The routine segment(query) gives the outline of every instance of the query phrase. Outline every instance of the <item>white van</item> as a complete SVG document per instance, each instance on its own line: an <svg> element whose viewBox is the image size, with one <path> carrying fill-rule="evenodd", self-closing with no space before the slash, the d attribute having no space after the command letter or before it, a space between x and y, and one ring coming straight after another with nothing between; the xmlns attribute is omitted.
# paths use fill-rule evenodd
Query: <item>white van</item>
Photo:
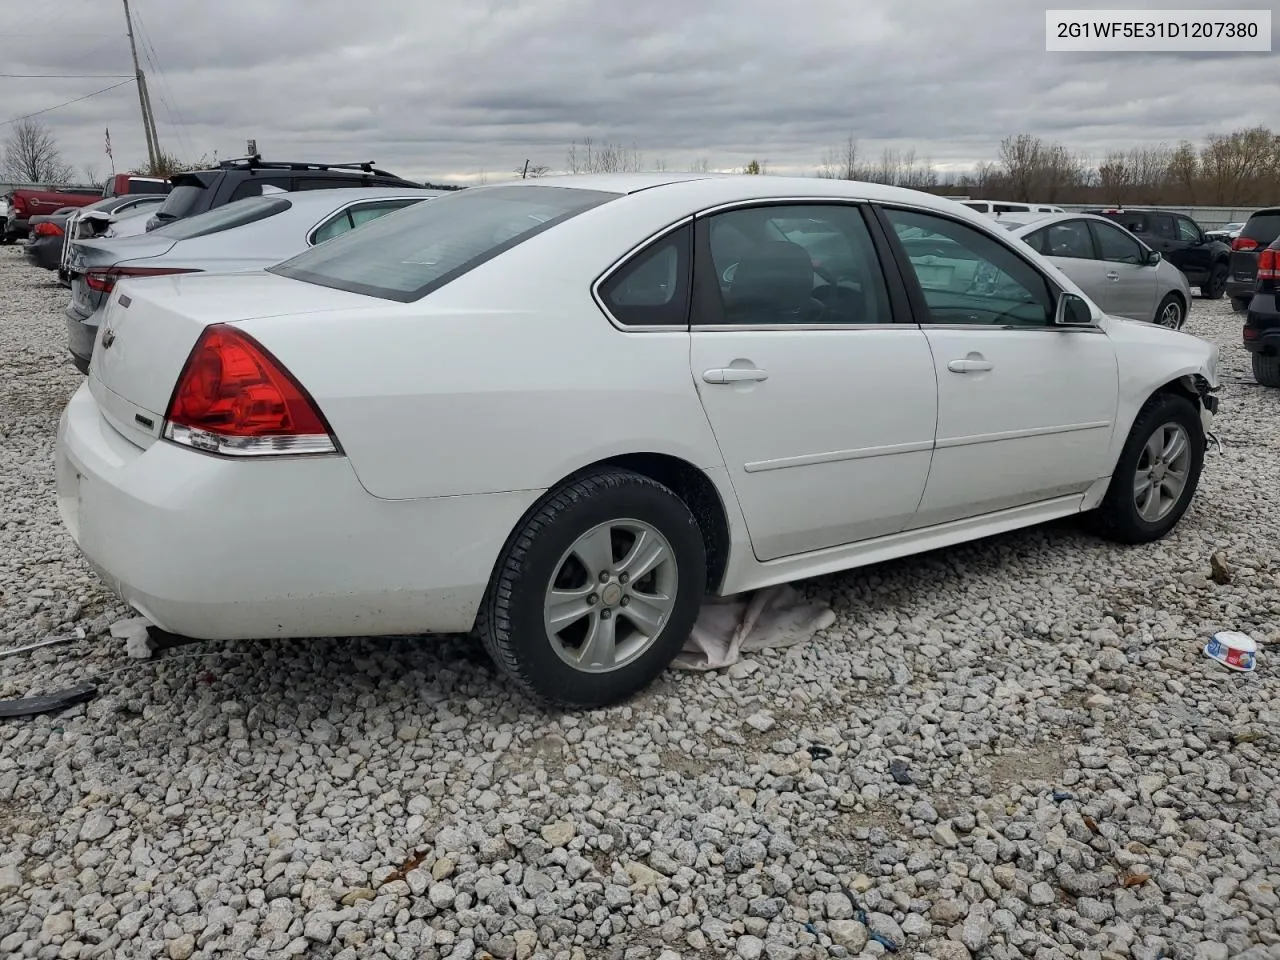
<svg viewBox="0 0 1280 960"><path fill-rule="evenodd" d="M988 215L995 216L1001 213L1018 212L1054 213L1065 212L1062 207L1044 204L1036 204L1017 202L973 200L971 201L962 201L965 206Z"/></svg>

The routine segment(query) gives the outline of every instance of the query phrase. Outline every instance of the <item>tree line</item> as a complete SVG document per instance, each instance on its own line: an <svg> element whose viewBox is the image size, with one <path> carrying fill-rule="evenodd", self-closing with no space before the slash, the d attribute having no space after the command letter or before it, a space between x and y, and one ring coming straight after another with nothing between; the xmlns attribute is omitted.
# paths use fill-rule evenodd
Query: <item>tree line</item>
<svg viewBox="0 0 1280 960"><path fill-rule="evenodd" d="M1199 144L1190 141L1110 151L1096 160L1064 144L1024 132L1001 140L997 156L963 172L945 171L914 149L885 148L876 155L865 154L855 136L825 151L814 174L820 178L858 180L948 194L963 193L975 199L1003 199L1023 202L1251 206L1280 203L1280 134L1262 125L1209 136ZM76 178L73 168L64 161L52 132L37 120L27 119L13 124L0 155L0 178L13 182L65 184ZM564 170L574 174L667 170L664 159L647 162L637 147L586 138L568 146ZM206 155L189 161L164 153L157 164L144 166L132 172L161 177L216 165ZM553 172L549 166L526 161L514 171L518 177L538 177ZM768 161L753 159L735 170L745 173L768 174ZM683 169L706 172L712 169L709 159L702 156ZM86 166L83 179L98 184L97 168Z"/></svg>

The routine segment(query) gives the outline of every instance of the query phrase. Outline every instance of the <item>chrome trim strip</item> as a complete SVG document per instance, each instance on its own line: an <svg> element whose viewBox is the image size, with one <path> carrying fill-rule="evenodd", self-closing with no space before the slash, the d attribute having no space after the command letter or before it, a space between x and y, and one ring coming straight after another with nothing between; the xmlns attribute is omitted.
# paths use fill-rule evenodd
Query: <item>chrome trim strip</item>
<svg viewBox="0 0 1280 960"><path fill-rule="evenodd" d="M842 196L822 196L776 196L730 201L700 210L695 216L702 218L733 209L784 204L830 204L864 206L871 202L867 199Z"/></svg>
<svg viewBox="0 0 1280 960"><path fill-rule="evenodd" d="M1110 429L1113 424L1109 421L1093 422L1070 424L1048 427L1015 430L938 440L936 444L936 449L946 449L970 445L1028 438L1103 429Z"/></svg>
<svg viewBox="0 0 1280 960"><path fill-rule="evenodd" d="M927 333L931 330L962 331L1003 331L1036 332L1046 331L1056 333L1071 332L1105 334L1101 327L1094 325L1089 326L1079 325L999 324L931 323L926 322L919 325Z"/></svg>
<svg viewBox="0 0 1280 960"><path fill-rule="evenodd" d="M764 472L792 467L849 461L918 452L929 452L934 446L933 440L928 440L846 450L841 450L761 461L744 464L744 471L748 473Z"/></svg>
<svg viewBox="0 0 1280 960"><path fill-rule="evenodd" d="M826 324L816 323L794 324L790 323L768 324L695 324L689 328L691 332L750 332L767 331L772 332L801 330L806 331L846 331L903 330L919 332L920 326L904 322L885 324Z"/></svg>

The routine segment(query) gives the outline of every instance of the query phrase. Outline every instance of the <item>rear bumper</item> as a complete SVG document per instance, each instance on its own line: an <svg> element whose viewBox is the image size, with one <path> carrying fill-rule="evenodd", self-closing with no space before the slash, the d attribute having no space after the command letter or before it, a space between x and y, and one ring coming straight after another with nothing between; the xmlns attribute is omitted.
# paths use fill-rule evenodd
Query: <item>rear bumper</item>
<svg viewBox="0 0 1280 960"><path fill-rule="evenodd" d="M346 458L284 458L271 462L241 462L201 454L160 440L140 449L110 427L86 383L73 396L59 421L56 450L57 501L63 524L83 553L113 591L162 630L203 640L466 632L472 626L494 564L510 532L541 491L394 501L375 499L362 488Z"/></svg>
<svg viewBox="0 0 1280 960"><path fill-rule="evenodd" d="M98 331L98 325L95 314L86 320L77 319L70 306L66 311L66 323L68 335L68 347L73 363L83 373L87 374Z"/></svg>
<svg viewBox="0 0 1280 960"><path fill-rule="evenodd" d="M24 255L26 259L35 265L48 270L57 270L59 263L63 238L59 237L41 238L30 241L24 246Z"/></svg>
<svg viewBox="0 0 1280 960"><path fill-rule="evenodd" d="M1228 279L1225 290L1227 296L1234 299L1248 299L1252 297L1254 292L1255 284L1254 280L1245 281L1232 279Z"/></svg>
<svg viewBox="0 0 1280 960"><path fill-rule="evenodd" d="M1243 345L1248 352L1270 355L1280 354L1280 295L1273 293L1255 293L1250 300L1243 333ZM1248 337L1249 333L1255 333L1254 337Z"/></svg>

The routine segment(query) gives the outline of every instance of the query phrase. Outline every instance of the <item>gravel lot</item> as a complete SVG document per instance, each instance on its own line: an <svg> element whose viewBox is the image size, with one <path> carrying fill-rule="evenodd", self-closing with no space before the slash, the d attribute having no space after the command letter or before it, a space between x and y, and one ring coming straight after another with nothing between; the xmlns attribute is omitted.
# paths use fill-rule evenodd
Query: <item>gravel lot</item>
<svg viewBox="0 0 1280 960"><path fill-rule="evenodd" d="M0 660L0 698L32 695L100 676L99 699L53 716L0 721L0 957L21 957L610 958L808 958L878 956L893 948L903 957L1254 960L1280 956L1280 557L1280 393L1253 386L1228 302L1194 302L1189 329L1224 346L1223 454L1210 454L1194 509L1166 542L1132 550L1103 544L1070 522L807 584L834 604L839 619L811 645L744 661L724 675L669 675L633 704L581 717L538 712L517 699L470 644L409 639L207 644L174 649L153 661L131 660L106 628L129 614L98 584L58 524L51 457L57 414L82 378L64 361L63 290L11 248L0 248L0 638L5 645L84 628L90 639ZM1199 650L1212 630L1242 628L1265 642L1257 673L1238 676L1210 663ZM1226 550L1231 583L1208 580L1210 554Z"/></svg>

